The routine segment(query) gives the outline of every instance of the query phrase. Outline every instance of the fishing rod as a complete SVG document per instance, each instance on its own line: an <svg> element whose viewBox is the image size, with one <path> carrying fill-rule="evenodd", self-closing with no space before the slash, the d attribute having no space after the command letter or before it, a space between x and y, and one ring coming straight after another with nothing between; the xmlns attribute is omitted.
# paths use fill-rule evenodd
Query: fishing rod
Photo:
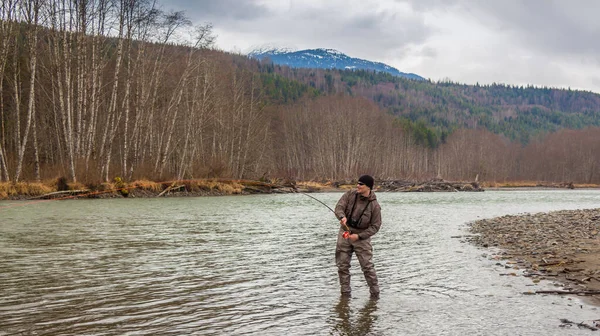
<svg viewBox="0 0 600 336"><path fill-rule="evenodd" d="M297 192L299 193L309 197L313 199L320 203L329 209L336 217L337 219L337 215L335 215L335 211L330 207L326 204L320 200L306 193L302 192ZM343 238L347 239L348 238L350 234L350 230L348 226L346 224L342 224L344 227L345 231L343 234Z"/></svg>
<svg viewBox="0 0 600 336"><path fill-rule="evenodd" d="M322 204L330 210L335 216L335 211L326 204L320 200L308 194L302 192L298 192L313 199Z"/></svg>

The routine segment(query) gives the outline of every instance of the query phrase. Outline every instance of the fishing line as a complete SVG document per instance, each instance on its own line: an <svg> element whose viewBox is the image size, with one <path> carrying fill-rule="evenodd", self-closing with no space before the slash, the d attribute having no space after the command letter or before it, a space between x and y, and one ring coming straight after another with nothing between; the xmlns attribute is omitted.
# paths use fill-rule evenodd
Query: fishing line
<svg viewBox="0 0 600 336"><path fill-rule="evenodd" d="M323 205L329 209L336 217L337 220L337 215L335 215L335 211L330 207L326 204L320 200L308 194L301 192L297 192L299 193L309 197L315 200ZM345 224L341 224L344 226L345 232L343 233L343 237L346 238L348 238L350 234L350 230L348 226Z"/></svg>
<svg viewBox="0 0 600 336"><path fill-rule="evenodd" d="M308 194L301 192L297 192L300 193L313 199L322 204L326 207L332 212L333 212L335 216L335 211L326 204L318 199ZM337 216L336 217L337 219Z"/></svg>

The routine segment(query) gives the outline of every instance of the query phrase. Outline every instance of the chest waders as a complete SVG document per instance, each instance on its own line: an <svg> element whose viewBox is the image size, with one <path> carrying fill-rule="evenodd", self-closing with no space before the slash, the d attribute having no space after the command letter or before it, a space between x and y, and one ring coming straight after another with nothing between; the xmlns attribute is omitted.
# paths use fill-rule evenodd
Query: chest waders
<svg viewBox="0 0 600 336"><path fill-rule="evenodd" d="M370 238L360 239L353 242L347 239L346 232L342 235L338 235L335 254L336 265L338 269L338 274L340 285L341 296L351 296L350 273L350 267L352 254L356 255L368 286L371 298L376 299L379 297L379 288L378 281L373 261L373 252ZM347 215L349 225L354 229L359 229L363 216L371 201L370 199L366 204L359 217L356 221ZM358 193L354 201L350 215L357 209ZM369 226L370 226L375 217L372 211ZM374 219L379 221L379 218Z"/></svg>
<svg viewBox="0 0 600 336"><path fill-rule="evenodd" d="M371 202L371 200L369 200L363 209L362 212L359 217L358 221L355 221L352 216L356 207L356 206L358 199L358 192L355 196L355 198L352 209L351 208L350 216L347 216L348 220L349 218L348 224L350 227L355 228L359 228L360 224L362 220L362 217Z"/></svg>

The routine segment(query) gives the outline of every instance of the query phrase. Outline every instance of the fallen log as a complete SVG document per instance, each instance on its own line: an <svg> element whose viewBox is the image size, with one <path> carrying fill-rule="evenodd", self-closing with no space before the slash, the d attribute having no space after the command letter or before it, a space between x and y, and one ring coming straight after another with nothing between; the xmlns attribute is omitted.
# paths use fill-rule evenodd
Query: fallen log
<svg viewBox="0 0 600 336"><path fill-rule="evenodd" d="M173 190L179 189L185 187L185 185L180 185L178 186L172 186L166 189L160 193L157 197L160 197L169 192Z"/></svg>
<svg viewBox="0 0 600 336"><path fill-rule="evenodd" d="M259 188L253 187L246 185L244 185L244 189L247 190L249 190L256 193L271 193L270 187L268 191L267 190Z"/></svg>
<svg viewBox="0 0 600 336"><path fill-rule="evenodd" d="M89 193L91 191L86 189L87 190L70 190L53 192L46 194L30 198L28 200L44 199L62 195L77 195L85 193Z"/></svg>

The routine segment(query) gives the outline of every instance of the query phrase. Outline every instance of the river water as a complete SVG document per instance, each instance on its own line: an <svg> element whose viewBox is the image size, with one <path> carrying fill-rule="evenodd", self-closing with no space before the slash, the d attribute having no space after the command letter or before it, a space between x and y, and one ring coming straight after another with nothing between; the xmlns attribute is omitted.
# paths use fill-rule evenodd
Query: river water
<svg viewBox="0 0 600 336"><path fill-rule="evenodd" d="M525 291L553 288L551 283L533 284L529 278L500 276L507 271L490 257L491 252L465 242L456 236L467 235L467 222L508 214L600 207L600 190L544 190L540 191L488 191L481 193L378 193L384 224L373 240L374 260L380 281L381 299L372 301L356 258L352 262L353 297L349 300L340 299L334 253L338 225L332 213L322 205L301 194L182 198L82 200L38 202L0 202L0 335L407 335L563 335L560 318L581 322L600 318L599 309L573 298L522 295ZM311 195L334 207L341 193L317 193ZM568 333L587 335L590 331L571 326Z"/></svg>

